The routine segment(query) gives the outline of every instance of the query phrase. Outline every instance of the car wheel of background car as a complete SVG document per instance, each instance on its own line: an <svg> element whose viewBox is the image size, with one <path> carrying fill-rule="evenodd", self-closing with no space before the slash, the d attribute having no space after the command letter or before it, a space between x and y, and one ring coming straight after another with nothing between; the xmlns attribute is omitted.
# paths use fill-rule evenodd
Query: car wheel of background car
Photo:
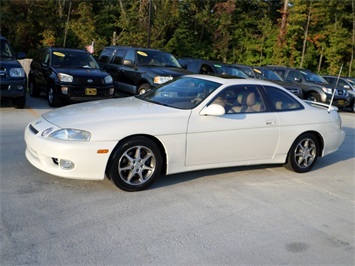
<svg viewBox="0 0 355 266"><path fill-rule="evenodd" d="M355 99L352 99L352 100L349 106L352 112L355 112Z"/></svg>
<svg viewBox="0 0 355 266"><path fill-rule="evenodd" d="M143 84L138 87L138 94L143 94L148 91L150 90L150 85L146 83L147 84Z"/></svg>
<svg viewBox="0 0 355 266"><path fill-rule="evenodd" d="M54 89L54 87L52 83L48 88L47 94L47 98L49 106L52 107L60 107L62 104L61 98L58 96Z"/></svg>
<svg viewBox="0 0 355 266"><path fill-rule="evenodd" d="M30 78L29 83L29 93L31 97L38 97L40 95L40 91L38 89L35 84L35 80L34 82L33 78Z"/></svg>
<svg viewBox="0 0 355 266"><path fill-rule="evenodd" d="M13 98L13 104L15 108L19 109L23 109L25 106L26 101L26 97L24 94L24 96Z"/></svg>
<svg viewBox="0 0 355 266"><path fill-rule="evenodd" d="M162 155L156 143L149 139L144 137L135 137L127 140L117 146L112 153L106 172L107 176L114 182L116 186L125 191L138 191L146 188L153 183L156 178L160 175L162 167Z"/></svg>
<svg viewBox="0 0 355 266"><path fill-rule="evenodd" d="M306 100L308 100L316 102L321 102L321 99L318 93L313 92L311 93L306 96Z"/></svg>
<svg viewBox="0 0 355 266"><path fill-rule="evenodd" d="M299 173L303 173L309 171L315 164L318 158L318 151L320 147L318 139L312 133L306 133L297 138L293 144L288 154L287 163L286 167L294 171Z"/></svg>

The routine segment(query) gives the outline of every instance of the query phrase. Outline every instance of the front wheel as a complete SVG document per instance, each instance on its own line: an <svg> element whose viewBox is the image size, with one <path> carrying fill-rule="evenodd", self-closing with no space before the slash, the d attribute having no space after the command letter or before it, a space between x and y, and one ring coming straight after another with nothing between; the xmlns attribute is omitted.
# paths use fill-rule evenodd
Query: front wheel
<svg viewBox="0 0 355 266"><path fill-rule="evenodd" d="M319 94L314 92L313 92L309 94L308 94L306 98L306 100L317 102L321 102L321 98Z"/></svg>
<svg viewBox="0 0 355 266"><path fill-rule="evenodd" d="M294 171L299 173L303 173L309 171L315 164L318 158L319 151L320 147L318 139L312 134L307 133L298 137L290 148L287 159L286 167Z"/></svg>
<svg viewBox="0 0 355 266"><path fill-rule="evenodd" d="M145 189L153 183L156 178L160 175L162 167L162 155L156 143L149 139L144 137L133 137L118 145L114 150L111 156L106 172L108 178L112 180L116 186L125 191L137 191Z"/></svg>
<svg viewBox="0 0 355 266"><path fill-rule="evenodd" d="M48 103L50 107L60 107L62 105L62 101L60 97L57 94L54 88L54 85L52 84L48 86L47 97Z"/></svg>
<svg viewBox="0 0 355 266"><path fill-rule="evenodd" d="M13 104L16 109L23 109L25 107L26 101L26 95L23 96L14 98L13 99Z"/></svg>

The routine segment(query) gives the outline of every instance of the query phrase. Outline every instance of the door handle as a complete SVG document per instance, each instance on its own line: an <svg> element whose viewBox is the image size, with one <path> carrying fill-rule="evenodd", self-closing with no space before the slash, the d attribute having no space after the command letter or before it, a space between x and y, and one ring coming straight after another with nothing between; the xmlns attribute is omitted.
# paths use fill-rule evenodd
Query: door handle
<svg viewBox="0 0 355 266"><path fill-rule="evenodd" d="M266 121L267 126L268 125L273 125L277 123L274 121L268 120L270 121Z"/></svg>

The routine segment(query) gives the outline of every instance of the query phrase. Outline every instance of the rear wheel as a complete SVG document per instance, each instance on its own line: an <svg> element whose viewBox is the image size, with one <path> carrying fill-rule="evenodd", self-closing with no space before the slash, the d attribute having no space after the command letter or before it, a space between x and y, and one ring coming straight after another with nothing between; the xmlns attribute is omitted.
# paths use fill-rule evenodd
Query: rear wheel
<svg viewBox="0 0 355 266"><path fill-rule="evenodd" d="M318 139L313 135L315 134L307 133L298 137L293 144L290 149L288 155L286 167L294 171L299 173L303 173L309 171L315 164L318 158L319 151L320 147Z"/></svg>
<svg viewBox="0 0 355 266"><path fill-rule="evenodd" d="M144 137L135 137L127 140L117 146L114 150L109 162L106 172L107 176L114 182L116 186L125 191L138 191L146 188L152 184L156 178L160 175L162 167L162 155L156 143L149 139Z"/></svg>
<svg viewBox="0 0 355 266"><path fill-rule="evenodd" d="M36 87L35 82L32 77L31 79L30 77L29 84L29 93L31 97L38 97L40 94L40 92L38 88Z"/></svg>
<svg viewBox="0 0 355 266"><path fill-rule="evenodd" d="M48 103L50 107L60 107L62 105L62 101L60 97L57 94L54 88L54 85L52 84L50 84L47 91L47 97Z"/></svg>

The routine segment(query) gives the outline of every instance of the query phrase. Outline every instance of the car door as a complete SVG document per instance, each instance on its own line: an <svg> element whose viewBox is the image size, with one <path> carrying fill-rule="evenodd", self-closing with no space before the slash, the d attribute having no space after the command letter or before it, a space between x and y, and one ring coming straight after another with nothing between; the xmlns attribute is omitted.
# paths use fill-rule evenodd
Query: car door
<svg viewBox="0 0 355 266"><path fill-rule="evenodd" d="M187 141L186 164L189 166L211 164L222 165L224 164L229 165L238 164L238 162L247 162L272 159L274 155L279 139L279 128L278 117L274 111L268 112L265 105L265 99L261 92L262 88L257 85L251 85L245 86L240 85L226 88L213 100L224 97L228 99L225 102L227 113L222 116L204 116L200 115L200 109L194 109L189 122L187 132ZM264 105L264 107L252 112L247 112L246 109L236 113L231 112L230 104L239 105L238 101L239 93L244 90L250 90L254 91L259 105ZM233 90L233 93L228 92Z"/></svg>

